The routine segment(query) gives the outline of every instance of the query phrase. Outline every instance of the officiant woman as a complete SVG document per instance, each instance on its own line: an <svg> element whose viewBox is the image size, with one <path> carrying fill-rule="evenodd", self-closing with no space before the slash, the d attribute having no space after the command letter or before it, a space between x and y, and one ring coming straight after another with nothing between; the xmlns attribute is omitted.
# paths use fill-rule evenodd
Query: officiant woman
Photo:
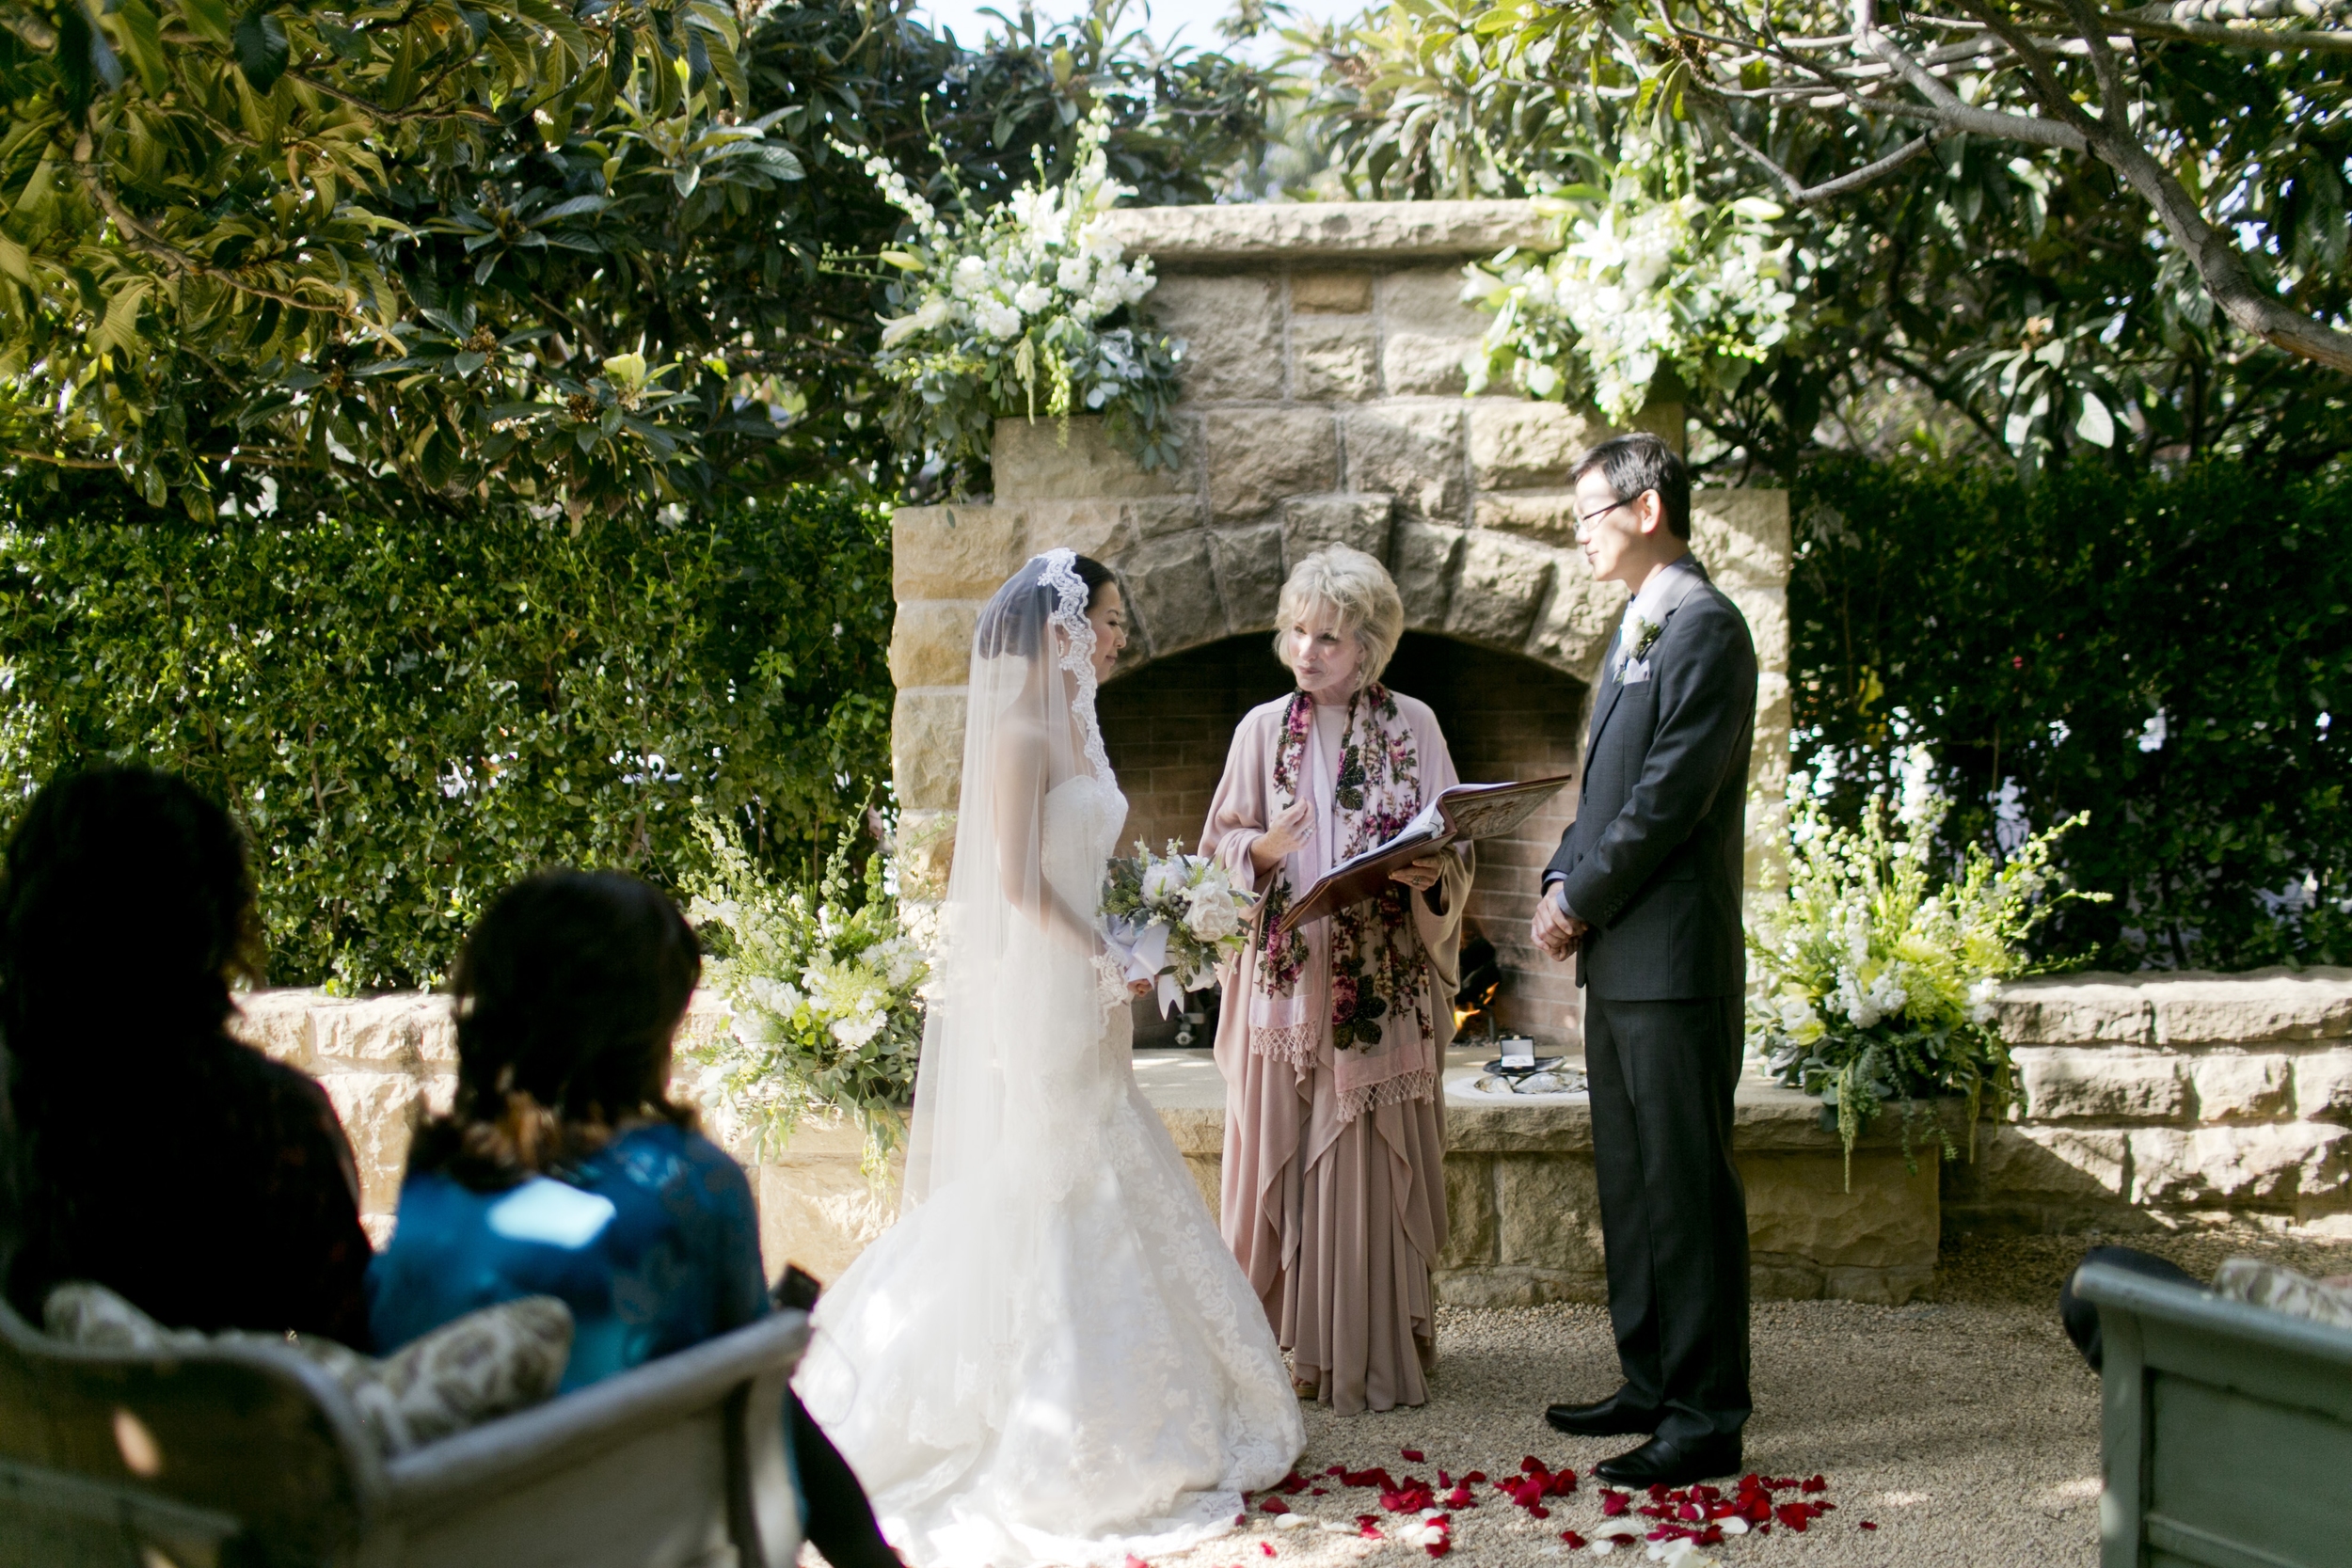
<svg viewBox="0 0 2352 1568"><path fill-rule="evenodd" d="M1470 877L1467 845L1403 868L1377 896L1281 935L1279 917L1332 865L1391 837L1457 777L1438 722L1427 705L1378 683L1404 627L1398 589L1374 556L1333 544L1300 561L1280 594L1274 652L1295 675L1296 691L1249 711L1237 726L1202 843L1243 886L1263 894L1249 946L1227 972L1216 1053L1227 1093L1220 1227L1288 1354L1297 1391L1347 1414L1424 1403L1435 1348L1430 1268L1446 1241L1440 1069L1452 1033L1460 923Z"/></svg>

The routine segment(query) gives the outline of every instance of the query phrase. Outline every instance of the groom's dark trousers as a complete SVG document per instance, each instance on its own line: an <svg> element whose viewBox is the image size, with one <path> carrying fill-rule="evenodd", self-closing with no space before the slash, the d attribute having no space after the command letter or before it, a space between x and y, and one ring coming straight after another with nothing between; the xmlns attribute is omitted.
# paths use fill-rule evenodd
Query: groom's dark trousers
<svg viewBox="0 0 2352 1568"><path fill-rule="evenodd" d="M1741 1056L1745 959L1741 914L1745 797L1757 693L1757 663L1744 617L1691 557L1672 566L1658 638L1622 680L1616 644L1605 657L1586 745L1578 815L1546 872L1546 892L1591 927L1580 945L1578 978L1585 990L1585 1045L1611 1311L1629 1402L1660 1411L1659 1435L1681 1438L1739 1433L1750 1412L1748 1252L1744 1194L1732 1154L1732 1100Z"/></svg>

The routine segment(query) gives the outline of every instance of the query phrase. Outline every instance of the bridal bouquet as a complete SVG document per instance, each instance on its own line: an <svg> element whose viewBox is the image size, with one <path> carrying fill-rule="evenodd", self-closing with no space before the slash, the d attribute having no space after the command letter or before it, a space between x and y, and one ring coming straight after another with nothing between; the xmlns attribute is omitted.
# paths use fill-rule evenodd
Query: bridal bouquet
<svg viewBox="0 0 2352 1568"><path fill-rule="evenodd" d="M1164 855L1155 856L1138 840L1135 858L1111 861L1103 903L1105 944L1130 979L1153 981L1164 1016L1187 993L1215 984L1217 965L1241 952L1247 942L1245 926L1257 896L1234 887L1224 866L1209 857L1184 854L1177 842L1170 841Z"/></svg>
<svg viewBox="0 0 2352 1568"><path fill-rule="evenodd" d="M2026 968L2023 940L2061 900L2103 895L2051 891L2058 879L2050 859L2058 839L2086 819L2080 816L2029 839L2001 863L1971 844L1951 881L1933 875L1941 803L1925 802L1903 812L1900 834L1890 833L1883 803L1873 800L1853 830L1830 827L1798 778L1791 784L1794 847L1789 900L1755 922L1748 940L1762 983L1750 1006L1752 1031L1760 1034L1767 1066L1782 1083L1817 1096L1834 1111L1848 1159L1862 1127L1888 1101L1901 1101L1906 1160L1922 1101L1944 1096L1964 1097L1971 1129L1988 1101L2000 1105L2011 1088L2011 1059L1994 1024L2000 979ZM1938 1132L1947 1156L1958 1155L1948 1135Z"/></svg>

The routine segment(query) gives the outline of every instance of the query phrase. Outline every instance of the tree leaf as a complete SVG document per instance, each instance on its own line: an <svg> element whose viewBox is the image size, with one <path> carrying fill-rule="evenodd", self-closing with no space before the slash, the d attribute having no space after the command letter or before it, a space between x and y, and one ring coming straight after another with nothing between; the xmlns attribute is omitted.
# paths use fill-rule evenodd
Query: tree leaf
<svg viewBox="0 0 2352 1568"><path fill-rule="evenodd" d="M289 40L283 23L258 4L235 24L233 39L240 71L256 95L268 94L286 71L290 59Z"/></svg>
<svg viewBox="0 0 2352 1568"><path fill-rule="evenodd" d="M2095 392L2085 390L2081 395L2082 408L2074 428L2080 438L2103 448L2110 448L2115 438L2115 422L2105 404Z"/></svg>

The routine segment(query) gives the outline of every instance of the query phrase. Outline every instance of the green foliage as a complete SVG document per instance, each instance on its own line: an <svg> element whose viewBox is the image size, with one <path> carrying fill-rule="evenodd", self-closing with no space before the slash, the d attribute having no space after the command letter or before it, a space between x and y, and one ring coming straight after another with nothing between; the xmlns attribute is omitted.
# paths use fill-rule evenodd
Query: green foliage
<svg viewBox="0 0 2352 1568"><path fill-rule="evenodd" d="M240 517L205 532L142 507L109 480L95 477L55 493L20 479L0 492L0 764L14 801L56 769L101 758L178 770L229 804L254 840L273 982L371 990L432 983L487 898L515 878L548 863L616 867L674 884L707 853L692 823L693 801L734 820L766 864L796 865L857 800L849 791L884 768L889 617L887 521L877 510L835 490L799 489L705 517L580 534L515 509L404 510Z"/></svg>
<svg viewBox="0 0 2352 1568"><path fill-rule="evenodd" d="M2031 942L2039 959L2121 969L2352 962L2352 742L2342 709L2352 704L2352 484L2278 478L2243 464L2211 462L2169 478L2132 478L2077 464L2027 486L2010 470L1884 464L1837 456L1811 465L1791 496L1799 547L1789 585L1797 757L1842 820L1894 784L1915 747L1926 747L1932 783L1955 803L1942 830L1946 853L2014 847L2028 830L2089 813L2089 826L2064 842L2056 863L2074 887L2113 895L2112 903L2061 908Z"/></svg>
<svg viewBox="0 0 2352 1568"><path fill-rule="evenodd" d="M686 1053L686 1062L702 1069L701 1092L764 1148L782 1148L803 1117L818 1109L854 1117L865 1134L865 1168L879 1177L903 1134L922 1043L924 1012L919 991L930 975L926 949L902 926L887 855L868 855L861 877L854 868L855 825L845 829L810 886L766 871L730 829L704 816L695 820L709 851L708 868L689 877L690 914L711 949L706 978L731 1005L729 1030Z"/></svg>
<svg viewBox="0 0 2352 1568"><path fill-rule="evenodd" d="M1086 111L1109 106L1113 172L1153 200L1208 199L1215 158L1240 159L1259 134L1270 79L1221 56L1156 52L1116 27L1120 6L971 55L910 19L915 0L523 0L334 9L297 0L235 23L211 0L119 0L90 31L81 0L0 0L0 88L10 113L0 166L0 444L17 462L120 471L146 499L203 519L268 475L566 507L572 518L891 468L873 414L876 286L822 261L888 245L900 223L837 137L937 187L955 182L986 205L1028 176L1036 155L1065 173ZM102 46L136 70L83 69Z"/></svg>
<svg viewBox="0 0 2352 1568"><path fill-rule="evenodd" d="M1890 835L1883 799L1867 801L1856 829L1835 828L1803 790L1808 780L1792 778L1792 852L1788 900L1764 914L1748 937L1761 986L1749 1006L1770 1069L1783 1083L1818 1096L1834 1110L1848 1164L1860 1132L1886 1104L1900 1103L1906 1162L1925 1101L1950 1095L1964 1098L1971 1131L1984 1108L2000 1109L2011 1091L2012 1063L1994 1024L1998 980L2028 967L2024 945L2035 927L2074 895L2052 892L2051 856L2058 840L2083 822L2078 816L2024 843L1999 862L1979 845L1965 846L1957 879L1938 881L1936 831L1944 804L1914 788L1899 835ZM1959 1153L1947 1132L1937 1130L1947 1158Z"/></svg>
<svg viewBox="0 0 2352 1568"><path fill-rule="evenodd" d="M2129 471L2228 453L2284 475L2314 471L2352 450L2352 381L2233 328L2157 214L2090 155L1980 135L1949 136L1883 180L1802 205L1757 155L1811 187L1869 166L1915 138L1916 119L1760 96L1764 77L1706 85L1740 8L1719 0L1674 9L1531 0L1392 0L1355 24L1291 35L1308 62L1314 116L1349 194L1388 198L1542 195L1590 182L1636 146L1657 159L1688 157L1695 194L1710 209L1754 196L1789 208L1781 227L1812 287L1803 326L1730 392L1692 388L1701 461L1740 473L1758 466L1788 476L1821 444L1929 456L2001 452L2030 471L2081 455ZM2343 54L2255 52L2145 36L2132 54L2133 117L2161 165L2229 219L2259 284L2321 324L2352 314L2352 271L2341 265L2352 197L2352 130ZM1949 81L1971 105L2027 113L2031 87L2014 64L1983 72L1956 62ZM1850 32L1851 7L1776 1L1763 10L1788 47ZM1889 30L1934 27L1935 18L1880 8ZM1840 45L1831 66L1859 68Z"/></svg>

